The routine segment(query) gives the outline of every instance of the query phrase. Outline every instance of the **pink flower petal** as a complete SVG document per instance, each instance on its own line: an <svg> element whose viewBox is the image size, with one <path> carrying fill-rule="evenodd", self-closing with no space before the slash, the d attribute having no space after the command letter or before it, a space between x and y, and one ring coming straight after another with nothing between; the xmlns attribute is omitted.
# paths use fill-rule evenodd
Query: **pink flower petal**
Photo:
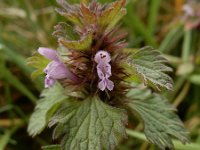
<svg viewBox="0 0 200 150"><path fill-rule="evenodd" d="M44 70L45 74L46 72L45 82L45 86L46 88L50 87L54 84L57 79L62 79L67 78L73 81L78 82L79 82L79 78L73 73L60 61L58 56L57 51L48 48L40 47L38 50L39 54L40 54L51 60L53 60L48 64Z"/></svg>
<svg viewBox="0 0 200 150"><path fill-rule="evenodd" d="M98 83L98 88L102 91L104 91L106 88L110 91L112 91L114 87L114 83L110 80L105 78Z"/></svg>
<svg viewBox="0 0 200 150"><path fill-rule="evenodd" d="M192 7L190 5L186 4L185 4L182 9L183 9L183 10L186 14L186 15L190 16L194 16L194 11Z"/></svg>
<svg viewBox="0 0 200 150"><path fill-rule="evenodd" d="M45 78L45 88L48 88L54 85L55 81L56 80L52 79L47 75Z"/></svg>
<svg viewBox="0 0 200 150"><path fill-rule="evenodd" d="M111 65L108 63L99 63L97 66L97 72L100 79L107 78L109 78L111 75Z"/></svg>
<svg viewBox="0 0 200 150"><path fill-rule="evenodd" d="M48 72L46 72L51 78L56 79L62 79L67 78L74 81L78 81L78 79L65 65L61 62L54 61L50 62L46 68L48 69L44 70Z"/></svg>
<svg viewBox="0 0 200 150"><path fill-rule="evenodd" d="M103 72L100 66L97 66L97 72L98 76L100 79L104 79L105 77Z"/></svg>
<svg viewBox="0 0 200 150"><path fill-rule="evenodd" d="M112 91L114 87L114 84L111 80L107 79L107 85L106 86L109 91Z"/></svg>
<svg viewBox="0 0 200 150"><path fill-rule="evenodd" d="M64 65L63 63L55 61L53 61L49 63L47 67L48 68L47 73L51 78L57 79L61 79L66 78L69 71L68 70Z"/></svg>
<svg viewBox="0 0 200 150"><path fill-rule="evenodd" d="M49 48L40 47L38 50L39 54L40 54L51 60L58 61L59 61L57 54L57 51Z"/></svg>
<svg viewBox="0 0 200 150"><path fill-rule="evenodd" d="M104 81L105 80L101 80L98 84L98 88L102 91L104 91L106 89L106 85Z"/></svg>

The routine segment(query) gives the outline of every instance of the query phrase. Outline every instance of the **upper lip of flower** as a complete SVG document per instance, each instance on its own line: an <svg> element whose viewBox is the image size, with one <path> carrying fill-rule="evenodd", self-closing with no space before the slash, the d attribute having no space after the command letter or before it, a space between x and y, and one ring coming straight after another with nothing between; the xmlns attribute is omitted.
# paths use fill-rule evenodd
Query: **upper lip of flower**
<svg viewBox="0 0 200 150"><path fill-rule="evenodd" d="M58 57L58 55L56 51L52 49L43 47L40 47L38 50L39 54L40 54L47 58L51 60L58 61L59 62L60 61Z"/></svg>

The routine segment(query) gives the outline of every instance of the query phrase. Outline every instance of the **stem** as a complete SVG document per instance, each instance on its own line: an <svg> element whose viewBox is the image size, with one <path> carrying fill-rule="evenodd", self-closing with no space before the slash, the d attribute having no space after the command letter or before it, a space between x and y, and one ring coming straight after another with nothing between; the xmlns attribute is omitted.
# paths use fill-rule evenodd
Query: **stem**
<svg viewBox="0 0 200 150"><path fill-rule="evenodd" d="M24 123L22 119L17 118L15 119L10 120L12 119L0 119L0 126L3 127L7 128L17 126L25 124Z"/></svg>
<svg viewBox="0 0 200 150"><path fill-rule="evenodd" d="M192 143L185 145L181 143L177 140L173 140L174 145L176 150L200 150L200 144ZM129 129L126 129L126 131L128 135L128 136L139 139L144 141L148 141L145 136L145 135L139 132L134 131Z"/></svg>
<svg viewBox="0 0 200 150"><path fill-rule="evenodd" d="M190 88L190 84L191 86L190 82L186 82L186 83L183 88L182 90L175 100L173 104L176 108L182 101L186 96Z"/></svg>
<svg viewBox="0 0 200 150"><path fill-rule="evenodd" d="M186 80L186 77L182 76L180 77L179 77L175 83L174 90L169 96L170 96L169 99L169 101L173 101L175 98L177 94L183 85Z"/></svg>
<svg viewBox="0 0 200 150"><path fill-rule="evenodd" d="M184 33L184 39L182 53L182 60L183 62L187 62L189 58L191 47L191 38L192 40L191 35L192 34L191 30L186 30Z"/></svg>

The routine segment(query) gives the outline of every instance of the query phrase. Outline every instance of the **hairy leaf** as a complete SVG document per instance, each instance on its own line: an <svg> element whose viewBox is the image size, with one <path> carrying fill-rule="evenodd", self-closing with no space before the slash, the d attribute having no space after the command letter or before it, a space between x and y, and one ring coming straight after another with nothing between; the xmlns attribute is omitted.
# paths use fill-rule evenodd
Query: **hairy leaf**
<svg viewBox="0 0 200 150"><path fill-rule="evenodd" d="M33 114L31 115L29 124L28 129L29 134L32 136L34 136L42 132L42 131L46 126L50 118L60 105L63 101L67 99L67 97L62 93L64 92L62 87L58 84L55 84L54 86L48 89L45 89L41 95L42 99L38 101L37 105Z"/></svg>
<svg viewBox="0 0 200 150"><path fill-rule="evenodd" d="M56 10L60 15L64 17L70 22L71 22L76 25L82 26L82 23L80 19L79 18L78 14L74 12L66 12L65 10L61 9L56 9Z"/></svg>
<svg viewBox="0 0 200 150"><path fill-rule="evenodd" d="M92 10L91 12L89 8L82 3L81 3L80 7L80 11L82 16L81 19L84 24L85 25L94 24L96 21L96 16L94 12L93 14Z"/></svg>
<svg viewBox="0 0 200 150"><path fill-rule="evenodd" d="M60 43L67 48L71 50L78 50L82 51L85 50L89 50L91 46L92 42L92 33L89 33L89 34L81 39L82 40L76 41L69 41L65 39L61 38L59 40Z"/></svg>
<svg viewBox="0 0 200 150"><path fill-rule="evenodd" d="M136 112L140 116L144 123L144 131L146 136L148 140L162 149L168 148L173 149L174 147L172 142L172 138L171 136L175 137L181 141L183 143L185 143L189 141L189 139L186 131L181 121L178 116L174 113L175 109L169 104L165 98L158 94L152 93L148 90L135 89L130 91L127 96L131 99L127 105L130 109L132 112Z"/></svg>
<svg viewBox="0 0 200 150"><path fill-rule="evenodd" d="M126 134L124 125L127 121L127 117L125 111L120 109L115 108L103 103L103 102L96 97L89 97L83 101L69 100L65 104L65 106L56 113L52 119L49 125L51 126L57 123L54 133L54 138L57 138L59 136L64 135L62 142L62 148L65 150L96 150L107 149L112 150Z"/></svg>
<svg viewBox="0 0 200 150"><path fill-rule="evenodd" d="M133 74L133 79L135 79L139 80L145 84L155 89L160 91L162 87L169 90L172 90L173 86L173 81L169 75L165 73L172 71L172 69L164 64L167 63L167 60L161 55L159 51L157 51L152 48L148 46L147 46L138 51L131 53L130 59L128 63L129 65L130 66L131 66Z"/></svg>
<svg viewBox="0 0 200 150"><path fill-rule="evenodd" d="M125 16L127 12L125 8L122 8L119 13L119 14L115 16L111 22L109 24L106 30L108 31L112 29L122 18L123 17Z"/></svg>
<svg viewBox="0 0 200 150"><path fill-rule="evenodd" d="M47 66L50 61L50 60L47 59L43 56L38 53L35 53L33 56L27 59L27 64L32 67L36 68L36 69L31 75L31 76L33 79L40 75L44 73L43 71L46 66Z"/></svg>
<svg viewBox="0 0 200 150"><path fill-rule="evenodd" d="M80 19L79 12L78 14L79 7L76 5L69 4L66 0L57 0L57 3L64 9L57 8L56 11L62 16L64 16L67 20L75 25L82 26L82 23Z"/></svg>
<svg viewBox="0 0 200 150"><path fill-rule="evenodd" d="M74 30L73 26L70 25L64 22L61 22L55 26L54 27L54 31L52 35L58 38L64 38L72 40L77 40L79 38L78 35Z"/></svg>

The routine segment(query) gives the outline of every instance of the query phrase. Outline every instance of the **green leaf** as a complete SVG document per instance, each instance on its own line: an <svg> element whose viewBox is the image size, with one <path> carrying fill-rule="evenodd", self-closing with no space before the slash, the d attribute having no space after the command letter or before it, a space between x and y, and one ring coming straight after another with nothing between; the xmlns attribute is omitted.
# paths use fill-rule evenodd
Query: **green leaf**
<svg viewBox="0 0 200 150"><path fill-rule="evenodd" d="M64 22L61 22L55 26L54 27L55 30L54 31L52 35L58 38L62 37L68 39L73 40L77 40L79 38L78 34L74 31L74 27Z"/></svg>
<svg viewBox="0 0 200 150"><path fill-rule="evenodd" d="M82 23L79 18L80 18L80 17L77 11L79 9L76 5L72 5L67 2L68 1L61 0L57 0L57 2L63 9L58 8L58 9L55 10L60 14L60 15L65 17L67 20L76 25L82 26Z"/></svg>
<svg viewBox="0 0 200 150"><path fill-rule="evenodd" d="M125 16L127 12L125 8L122 8L117 16L114 17L112 21L111 21L106 29L108 31L112 29L121 19Z"/></svg>
<svg viewBox="0 0 200 150"><path fill-rule="evenodd" d="M127 105L132 112L135 112L140 116L144 123L144 131L147 138L151 143L156 144L159 148L163 149L167 148L172 149L174 148L172 141L172 137L171 136L175 137L181 141L182 143L186 143L189 142L189 139L186 131L181 121L178 116L174 113L175 109L169 104L165 98L158 94L152 93L149 91L145 89L141 90L142 89L134 89L129 92L127 96L131 99L130 100L127 104Z"/></svg>
<svg viewBox="0 0 200 150"><path fill-rule="evenodd" d="M50 61L50 60L47 59L43 56L38 53L35 53L33 56L27 59L27 64L32 67L36 68L35 72L34 70L33 73L32 72L31 76L33 79L40 75L44 73L43 71L46 67Z"/></svg>
<svg viewBox="0 0 200 150"><path fill-rule="evenodd" d="M63 38L60 38L59 41L62 45L71 50L78 50L82 51L85 50L89 50L91 46L92 42L92 33L89 33L89 34L82 38L81 40L77 41L69 41Z"/></svg>
<svg viewBox="0 0 200 150"><path fill-rule="evenodd" d="M146 47L145 47L136 52L132 53L131 57L130 55L130 60L128 63L132 70L131 70L133 75L132 76L134 80L136 77L138 81L139 80L142 82L144 82L144 84L153 88L156 90L160 90L159 91L164 88L170 90L172 90L173 86L173 81L170 76L165 73L172 71L172 69L164 64L168 61L161 55L161 53L148 46Z"/></svg>
<svg viewBox="0 0 200 150"><path fill-rule="evenodd" d="M82 101L76 101L75 99L69 100L65 102L65 106L56 113L52 119L49 125L52 126L57 123L57 125L54 131L54 138L58 138L59 136L63 135L64 137L62 141L62 148L65 150L96 150L107 149L111 150L115 148L115 147L124 136L126 136L124 123L125 125L127 122L127 116L125 111L117 108L112 107L104 103L97 97L89 97Z"/></svg>
<svg viewBox="0 0 200 150"><path fill-rule="evenodd" d="M43 146L42 149L45 150L61 150L61 146L59 145L49 145L47 146Z"/></svg>
<svg viewBox="0 0 200 150"><path fill-rule="evenodd" d="M42 99L38 101L37 105L33 114L31 115L30 120L28 127L28 131L31 136L35 136L43 131L49 120L54 113L63 101L67 99L67 98L64 94L64 89L59 84L55 84L53 87L44 90L41 95Z"/></svg>
<svg viewBox="0 0 200 150"><path fill-rule="evenodd" d="M64 17L69 21L76 25L82 26L82 24L77 13L73 12L67 12L61 9L56 9L56 10L60 15Z"/></svg>

